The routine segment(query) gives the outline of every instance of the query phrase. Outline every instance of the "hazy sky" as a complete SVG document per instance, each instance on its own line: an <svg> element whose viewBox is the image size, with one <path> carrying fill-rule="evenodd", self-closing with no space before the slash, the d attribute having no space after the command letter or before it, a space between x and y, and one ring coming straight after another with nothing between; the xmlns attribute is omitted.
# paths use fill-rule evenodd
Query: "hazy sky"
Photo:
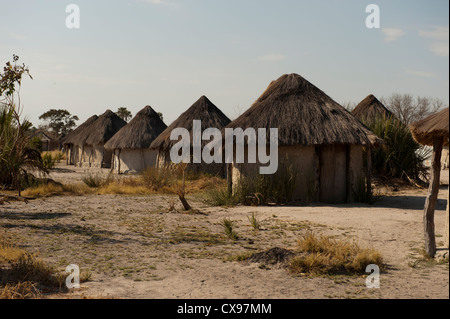
<svg viewBox="0 0 450 319"><path fill-rule="evenodd" d="M435 97L449 103L449 0L389 0L309 0L88 0L59 1L55 0L0 0L0 61L3 66L15 54L29 67L34 80L24 80L21 93L25 113L36 126L40 123L38 116L51 108L63 108L80 117L79 125L92 114L100 115L108 108L114 111L123 106L135 113L148 104L164 114L165 121L168 125L197 100L201 95L205 95L231 118L248 108L266 88L271 81L286 73L298 73L317 86L339 103L358 102L369 94L379 97L387 96L395 92ZM367 17L366 6L373 3L380 7L381 29L367 29L365 22ZM66 28L66 5L77 4L80 9L80 29Z"/></svg>

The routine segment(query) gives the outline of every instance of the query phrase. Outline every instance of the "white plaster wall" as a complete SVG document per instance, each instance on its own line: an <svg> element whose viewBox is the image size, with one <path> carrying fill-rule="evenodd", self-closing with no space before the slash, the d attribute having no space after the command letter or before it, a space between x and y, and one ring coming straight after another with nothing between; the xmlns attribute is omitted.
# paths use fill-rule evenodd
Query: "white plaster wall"
<svg viewBox="0 0 450 319"><path fill-rule="evenodd" d="M121 150L119 154L119 150L115 150L113 157L113 163L112 163L114 170L120 173L126 173L128 171L132 171L141 172L149 167L155 167L158 153L156 150L142 149L138 149L136 150ZM120 161L120 172L119 171L119 159Z"/></svg>

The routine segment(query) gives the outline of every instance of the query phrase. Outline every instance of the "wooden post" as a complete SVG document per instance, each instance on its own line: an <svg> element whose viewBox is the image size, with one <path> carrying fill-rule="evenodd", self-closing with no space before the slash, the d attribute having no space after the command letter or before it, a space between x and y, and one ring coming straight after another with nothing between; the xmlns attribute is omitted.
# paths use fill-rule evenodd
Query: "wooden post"
<svg viewBox="0 0 450 319"><path fill-rule="evenodd" d="M232 164L230 163L228 164L226 164L227 172L227 180L228 192L228 196L231 197L232 195Z"/></svg>
<svg viewBox="0 0 450 319"><path fill-rule="evenodd" d="M434 141L432 159L432 163L430 181L424 209L423 221L424 223L425 247L425 253L430 257L434 257L436 251L435 228L434 219L435 207L439 190L440 182L441 158L442 149L443 145L443 138L439 138Z"/></svg>
<svg viewBox="0 0 450 319"><path fill-rule="evenodd" d="M444 244L445 248L449 249L449 209L450 203L449 205L450 199L450 188L449 186L449 191L447 201L446 218L445 229Z"/></svg>
<svg viewBox="0 0 450 319"><path fill-rule="evenodd" d="M318 202L319 200L320 202L320 173L321 169L320 164L320 146L315 146L314 149L314 160L313 158L314 166L314 180L315 178L314 185L314 192L315 196L314 201Z"/></svg>
<svg viewBox="0 0 450 319"><path fill-rule="evenodd" d="M117 159L118 163L117 162L118 168L118 174L121 174L121 161L120 157L121 153L121 149L118 150L118 155Z"/></svg>
<svg viewBox="0 0 450 319"><path fill-rule="evenodd" d="M353 201L352 182L351 175L352 177L351 170L351 147L350 145L346 145L346 194L346 202L349 203Z"/></svg>
<svg viewBox="0 0 450 319"><path fill-rule="evenodd" d="M371 180L372 166L371 146L372 145L367 145L366 150L367 156L366 175L366 188L367 194L372 194L372 184Z"/></svg>

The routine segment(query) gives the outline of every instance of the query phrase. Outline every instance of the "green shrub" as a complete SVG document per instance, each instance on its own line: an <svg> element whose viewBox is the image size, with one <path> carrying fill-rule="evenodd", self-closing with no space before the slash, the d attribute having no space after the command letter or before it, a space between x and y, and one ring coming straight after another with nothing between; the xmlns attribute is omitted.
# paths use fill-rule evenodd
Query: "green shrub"
<svg viewBox="0 0 450 319"><path fill-rule="evenodd" d="M51 155L53 154L48 153L44 153L40 156L42 156L42 160L43 164L46 169L50 169L54 168L54 167L56 163L56 159Z"/></svg>
<svg viewBox="0 0 450 319"><path fill-rule="evenodd" d="M225 233L229 238L233 240L237 240L238 239L238 235L234 229L235 222L229 219L225 218L224 218L221 223L221 224L224 229Z"/></svg>
<svg viewBox="0 0 450 319"><path fill-rule="evenodd" d="M365 123L373 133L384 140L385 144L372 152L372 165L373 173L377 175L385 176L389 178L402 178L407 179L407 176L416 180L423 178L427 178L428 172L424 164L425 159L430 155L430 151L425 149L415 141L408 126L392 117L387 118L380 118L370 123Z"/></svg>

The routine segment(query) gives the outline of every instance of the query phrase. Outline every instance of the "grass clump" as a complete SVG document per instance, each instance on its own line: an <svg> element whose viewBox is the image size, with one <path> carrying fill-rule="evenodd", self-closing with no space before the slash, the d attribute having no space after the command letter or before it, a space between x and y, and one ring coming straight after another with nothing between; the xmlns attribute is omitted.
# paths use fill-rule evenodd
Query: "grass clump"
<svg viewBox="0 0 450 319"><path fill-rule="evenodd" d="M106 177L98 173L94 174L91 173L87 173L83 176L82 180L88 187L93 188L99 188L105 186L106 186L114 181L114 179L111 172L107 177L106 175Z"/></svg>
<svg viewBox="0 0 450 319"><path fill-rule="evenodd" d="M238 205L242 201L239 193L235 193L229 194L227 187L221 187L215 186L206 192L204 200L206 204L213 206L219 206L230 207Z"/></svg>
<svg viewBox="0 0 450 319"><path fill-rule="evenodd" d="M45 183L39 185L28 188L23 191L23 195L27 197L36 197L34 198L43 197L53 196L72 195L79 195L92 194L93 190L85 184L74 184L64 185L57 183Z"/></svg>
<svg viewBox="0 0 450 319"><path fill-rule="evenodd" d="M233 240L237 240L239 237L236 231L234 230L235 222L227 218L224 218L221 223L221 225L223 228L225 233L229 238Z"/></svg>
<svg viewBox="0 0 450 319"><path fill-rule="evenodd" d="M261 229L261 225L259 221L259 219L257 219L254 212L253 211L251 216L248 216L248 219L251 225L254 230L259 230Z"/></svg>
<svg viewBox="0 0 450 319"><path fill-rule="evenodd" d="M41 297L43 291L50 292L57 292L66 291L64 284L68 273L60 272L55 267L48 264L42 260L24 250L10 243L12 241L0 235L0 299L20 299L37 298ZM80 273L80 282L85 282L91 279L92 273L86 270Z"/></svg>
<svg viewBox="0 0 450 319"><path fill-rule="evenodd" d="M30 281L23 282L13 283L8 283L3 287L0 286L0 299L28 299L41 297L41 293L37 287L37 284Z"/></svg>
<svg viewBox="0 0 450 319"><path fill-rule="evenodd" d="M291 259L288 267L291 273L296 274L325 275L349 275L364 274L367 266L371 264L377 265L383 269L383 259L380 253L372 248L368 249L359 247L355 242L346 241L333 239L326 236L317 237L313 233L309 233L298 240L299 253Z"/></svg>
<svg viewBox="0 0 450 319"><path fill-rule="evenodd" d="M238 182L234 185L231 194L228 190L227 186L223 185L211 188L206 194L205 202L213 206L235 206L239 204L246 205L256 205L279 204L283 204L292 202L295 188L296 188L297 172L293 167L281 165L276 173L272 175L267 175L259 174L253 177L241 177Z"/></svg>

